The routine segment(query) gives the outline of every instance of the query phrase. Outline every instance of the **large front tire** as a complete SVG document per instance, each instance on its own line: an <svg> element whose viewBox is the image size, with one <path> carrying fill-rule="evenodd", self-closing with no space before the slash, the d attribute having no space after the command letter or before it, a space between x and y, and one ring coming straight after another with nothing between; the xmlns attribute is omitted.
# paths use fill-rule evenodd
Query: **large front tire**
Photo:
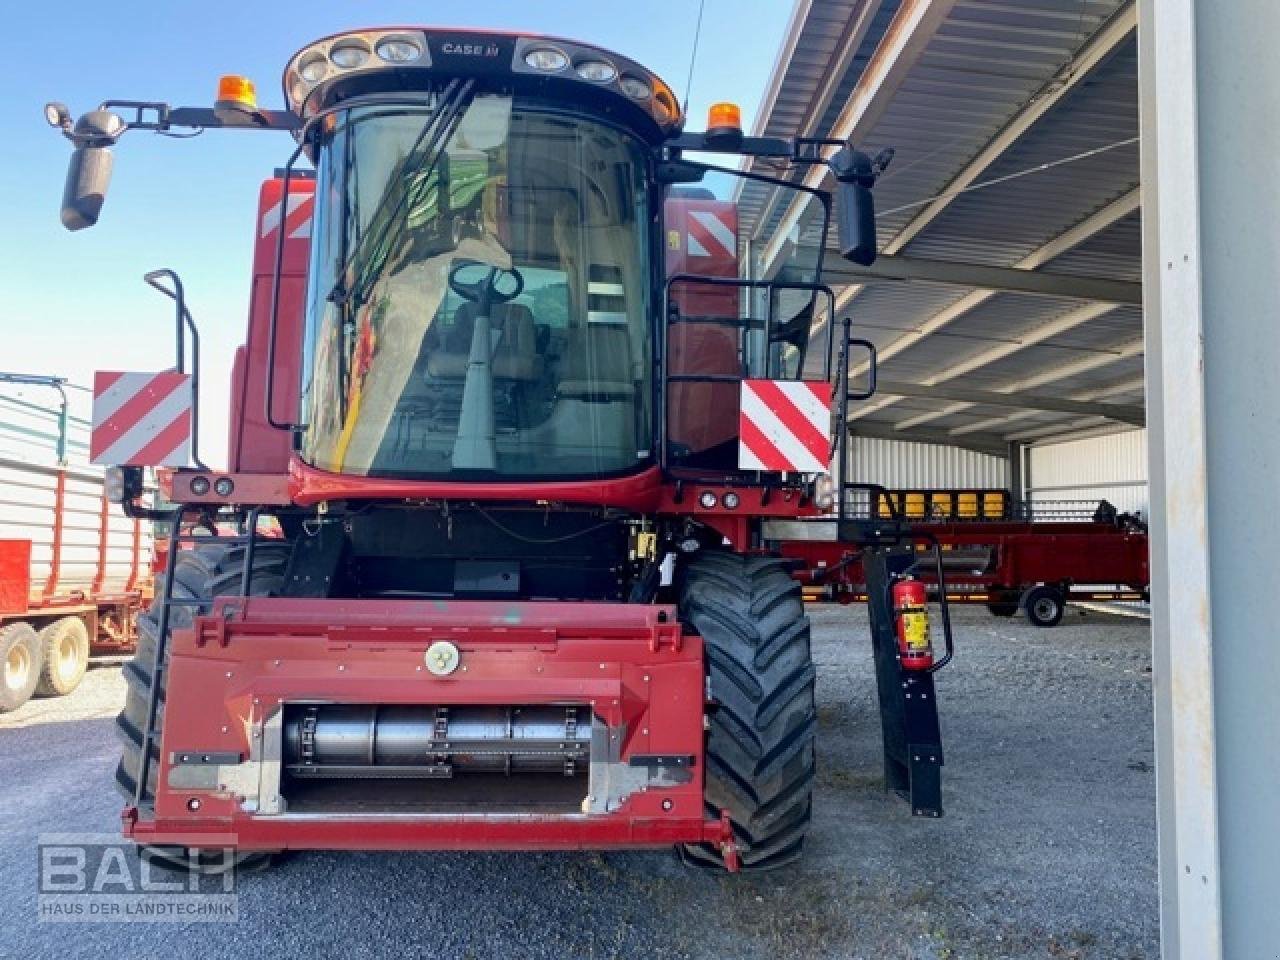
<svg viewBox="0 0 1280 960"><path fill-rule="evenodd" d="M115 777L117 787L131 803L135 799L159 629L160 610L158 601L137 618L137 652L123 669L126 685L126 701L115 723L124 747ZM214 596L238 594L241 586L244 548L215 544L182 551L175 562L173 594L175 599L211 601ZM255 549L251 594L256 596L271 595L279 589L288 557L288 547L277 544L258 544ZM160 756L158 738L151 744L146 787L142 795L143 805L153 804ZM190 626L196 613L192 605L171 606L168 633ZM157 733L164 726L165 692L163 681L158 694L155 724ZM209 612L210 603L200 604L199 612Z"/></svg>
<svg viewBox="0 0 1280 960"><path fill-rule="evenodd" d="M683 568L680 585L681 622L702 637L713 708L706 743L705 794L709 815L730 817L743 870L766 870L786 865L799 857L810 819L815 770L816 709L809 625L799 587L780 560L716 550L696 554ZM710 844L682 846L682 859L701 866L724 866L721 851Z"/></svg>

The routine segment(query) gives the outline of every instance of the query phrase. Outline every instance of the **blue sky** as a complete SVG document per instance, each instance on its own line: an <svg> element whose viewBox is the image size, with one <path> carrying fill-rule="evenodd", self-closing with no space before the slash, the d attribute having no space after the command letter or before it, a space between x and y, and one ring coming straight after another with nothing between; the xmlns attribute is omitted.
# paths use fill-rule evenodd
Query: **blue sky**
<svg viewBox="0 0 1280 960"><path fill-rule="evenodd" d="M43 123L42 105L60 99L77 115L105 99L163 100L174 105L210 105L222 73L243 73L255 81L262 106L281 107L280 75L288 57L307 42L342 29L388 24L430 24L527 30L581 39L629 56L658 73L683 97L697 12L695 0L469 0L465 3L403 3L211 4L84 1L16 4L5 12L7 32L26 41L9 47L0 70L6 95L0 100L0 126L9 141L0 153L0 259L6 297L0 326L0 370L61 374L87 385L94 369L160 369L172 364L172 324L168 304L141 282L143 272L166 265L181 272L204 340L201 450L212 463L225 460L226 386L232 352L244 336L257 186L287 158L292 142L286 135L233 131L211 132L187 141L140 132L128 133L117 148L111 194L98 226L73 235L60 227L58 212L69 145ZM691 128L701 129L708 104L721 99L739 102L749 129L791 13L792 0L708 0L690 103Z"/></svg>

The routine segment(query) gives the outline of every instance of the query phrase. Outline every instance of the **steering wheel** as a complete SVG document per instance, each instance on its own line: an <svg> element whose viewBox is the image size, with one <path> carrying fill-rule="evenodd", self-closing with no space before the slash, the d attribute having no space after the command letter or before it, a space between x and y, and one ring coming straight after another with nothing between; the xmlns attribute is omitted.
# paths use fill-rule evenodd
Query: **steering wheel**
<svg viewBox="0 0 1280 960"><path fill-rule="evenodd" d="M504 269L474 260L462 260L449 270L448 281L450 288L462 299L476 304L479 311L486 314L489 307L511 301L520 295L524 288L524 277L516 268Z"/></svg>

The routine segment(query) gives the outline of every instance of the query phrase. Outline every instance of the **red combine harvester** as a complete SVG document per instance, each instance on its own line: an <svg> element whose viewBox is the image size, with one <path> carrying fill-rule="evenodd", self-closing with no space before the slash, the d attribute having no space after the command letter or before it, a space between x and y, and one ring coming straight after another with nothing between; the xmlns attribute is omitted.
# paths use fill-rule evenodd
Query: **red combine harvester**
<svg viewBox="0 0 1280 960"><path fill-rule="evenodd" d="M174 533L159 601L143 618L121 726L125 833L160 856L233 848L241 858L290 849L565 849L673 846L692 864L764 869L795 859L810 819L815 735L814 669L800 587L762 536L765 520L816 517L831 507L831 371L804 381L806 354L830 367L834 299L819 274L833 207L843 255L867 263L876 255L871 188L883 164L839 142L744 137L735 106L714 106L706 133L689 133L671 88L637 63L587 44L522 34L394 27L344 33L309 44L287 64L284 111L259 110L248 80L224 77L214 109L115 100L73 122L65 107L51 103L47 116L75 145L61 217L71 230L97 222L110 169L110 148L127 129L229 128L288 132L298 143L289 163L262 187L248 336L234 364L229 470L186 466L197 389L184 365L182 330L196 331L175 275L150 275L177 303L178 369L154 374L101 373L97 389L121 448L151 453L115 461L127 512L149 516L136 500L142 463L177 465L166 491ZM929 630L916 611L871 607L888 781L920 816L940 816L940 747ZM758 179L810 205L814 258L767 282L738 278L735 210L705 193L705 183ZM782 169L828 163L839 187L832 195L779 178L690 160L690 152L772 158ZM911 542L869 539L867 575L889 590L914 561ZM218 531L233 518L239 534L194 538L193 524Z"/></svg>
<svg viewBox="0 0 1280 960"><path fill-rule="evenodd" d="M71 693L80 684L92 657L133 653L135 616L152 594L152 525L122 516L113 507L102 473L73 455L65 378L0 372L0 385L49 388L61 398L57 410L14 396L1 397L0 441L21 441L0 444L0 713L17 709L34 696L61 696Z"/></svg>

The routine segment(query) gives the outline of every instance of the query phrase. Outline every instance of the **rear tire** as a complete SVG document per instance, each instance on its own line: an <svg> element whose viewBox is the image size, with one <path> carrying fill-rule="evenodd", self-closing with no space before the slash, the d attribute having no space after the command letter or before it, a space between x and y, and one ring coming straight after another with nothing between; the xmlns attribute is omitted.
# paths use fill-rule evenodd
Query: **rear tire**
<svg viewBox="0 0 1280 960"><path fill-rule="evenodd" d="M0 626L0 713L12 711L26 703L34 693L40 676L40 646L37 633L31 625L21 620Z"/></svg>
<svg viewBox="0 0 1280 960"><path fill-rule="evenodd" d="M1055 586L1041 585L1028 590L1021 601L1028 620L1033 625L1043 628L1056 626L1061 620L1065 612L1066 600L1065 593Z"/></svg>
<svg viewBox="0 0 1280 960"><path fill-rule="evenodd" d="M159 631L160 606L158 600L137 620L137 647L134 657L123 668L126 685L125 706L115 721L123 744L122 755L115 774L116 785L131 804L135 798ZM173 597L209 601L216 596L240 593L244 552L243 546L228 547L214 544L182 551L175 563ZM271 595L279 591L289 554L288 544L259 544L255 548L251 594L257 596ZM143 793L143 804L149 806L154 800L160 755L158 737L151 745L146 788ZM176 604L170 611L169 632L191 626L196 612L194 607ZM155 729L157 734L164 728L165 690L162 682L157 705ZM207 613L212 605L207 601L199 606L200 613ZM162 582L157 585L157 596L162 595Z"/></svg>
<svg viewBox="0 0 1280 960"><path fill-rule="evenodd" d="M709 815L717 818L725 811L731 819L743 870L768 870L798 859L810 819L815 771L816 708L809 625L799 588L782 562L774 558L739 555L719 550L700 553L687 563L681 575L679 608L682 623L702 637L712 700L716 702L706 740L705 796ZM722 852L710 843L681 846L681 858L691 865L724 868Z"/></svg>
<svg viewBox="0 0 1280 960"><path fill-rule="evenodd" d="M42 667L40 671L36 692L38 696L63 696L71 693L78 687L87 670L90 650L90 640L88 630L83 620L76 616L68 616L48 624L40 630L38 635L42 657Z"/></svg>

